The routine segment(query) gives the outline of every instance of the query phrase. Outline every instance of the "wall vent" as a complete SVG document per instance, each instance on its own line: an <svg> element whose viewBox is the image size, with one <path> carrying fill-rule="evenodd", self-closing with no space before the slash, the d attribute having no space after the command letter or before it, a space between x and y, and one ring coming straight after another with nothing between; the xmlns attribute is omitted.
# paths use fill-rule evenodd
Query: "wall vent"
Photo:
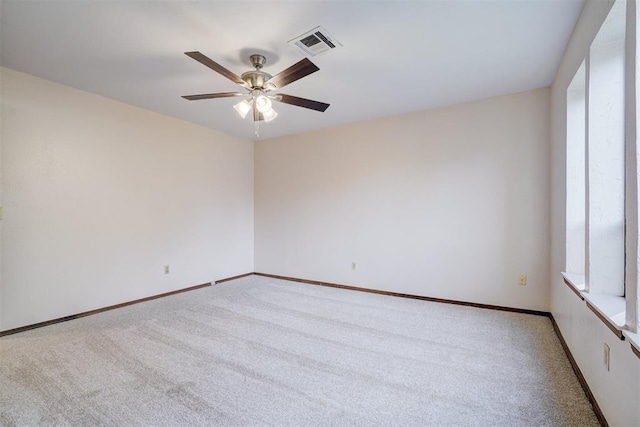
<svg viewBox="0 0 640 427"><path fill-rule="evenodd" d="M293 44L301 50L308 56L312 57L322 55L342 45L322 27L319 26L299 36L292 39L288 43Z"/></svg>

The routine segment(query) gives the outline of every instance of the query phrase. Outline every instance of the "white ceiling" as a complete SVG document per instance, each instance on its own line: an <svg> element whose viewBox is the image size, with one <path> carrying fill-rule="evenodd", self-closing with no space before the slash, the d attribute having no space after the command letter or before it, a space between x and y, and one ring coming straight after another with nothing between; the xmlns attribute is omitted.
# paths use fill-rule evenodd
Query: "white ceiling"
<svg viewBox="0 0 640 427"><path fill-rule="evenodd" d="M180 95L235 91L238 86L182 53L197 50L239 75L251 68L247 57L252 53L262 53L268 58L264 70L273 75L305 57L286 41L321 24L345 46L311 59L321 70L284 88L281 92L332 104L325 113L282 104L275 106L280 115L274 122L260 125L260 139L308 131L537 88L550 85L583 4L583 0L322 1L42 1L0 0L0 62L3 66L245 138L255 140L253 121L240 119L232 106L238 98L186 101Z"/></svg>

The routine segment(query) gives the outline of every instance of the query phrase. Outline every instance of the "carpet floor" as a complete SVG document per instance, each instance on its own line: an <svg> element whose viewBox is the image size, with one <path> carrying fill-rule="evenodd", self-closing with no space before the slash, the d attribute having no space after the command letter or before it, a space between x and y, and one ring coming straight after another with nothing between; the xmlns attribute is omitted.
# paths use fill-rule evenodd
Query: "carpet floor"
<svg viewBox="0 0 640 427"><path fill-rule="evenodd" d="M309 285L255 276L248 277L63 323L0 338L0 425L111 425L116 426L251 425L590 426L599 425L547 317L443 304Z"/></svg>

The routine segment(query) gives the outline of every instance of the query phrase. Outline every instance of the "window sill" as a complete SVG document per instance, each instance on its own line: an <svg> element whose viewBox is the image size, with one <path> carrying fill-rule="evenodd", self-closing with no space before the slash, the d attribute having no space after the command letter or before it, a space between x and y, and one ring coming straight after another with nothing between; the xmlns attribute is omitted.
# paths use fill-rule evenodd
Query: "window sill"
<svg viewBox="0 0 640 427"><path fill-rule="evenodd" d="M584 300L583 292L585 291L585 275L579 274L569 273L563 272L562 275L565 283L580 299Z"/></svg>
<svg viewBox="0 0 640 427"><path fill-rule="evenodd" d="M633 352L639 359L640 357L640 333L634 333L630 331L626 330L623 333L624 335L630 343Z"/></svg>
<svg viewBox="0 0 640 427"><path fill-rule="evenodd" d="M624 297L613 296L600 294L592 294L585 291L585 276L581 274L568 273L564 272L562 274L565 284L580 298L585 301L590 310L621 340L625 340L626 324L626 303ZM634 351L640 351L640 348L634 347Z"/></svg>
<svg viewBox="0 0 640 427"><path fill-rule="evenodd" d="M624 334L626 321L626 303L624 297L596 294L582 293L587 305L619 339L624 340L625 338Z"/></svg>

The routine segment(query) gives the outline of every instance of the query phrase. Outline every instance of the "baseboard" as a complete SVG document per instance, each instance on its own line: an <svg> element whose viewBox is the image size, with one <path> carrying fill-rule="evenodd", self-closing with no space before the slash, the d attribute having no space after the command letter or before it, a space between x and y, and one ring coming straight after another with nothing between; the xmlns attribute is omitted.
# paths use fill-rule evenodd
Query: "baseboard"
<svg viewBox="0 0 640 427"><path fill-rule="evenodd" d="M592 392L586 380L572 354L552 314L550 312L549 317L552 323L555 332L560 342L576 376L593 408L594 412L600 423L604 427L608 427L609 425Z"/></svg>
<svg viewBox="0 0 640 427"><path fill-rule="evenodd" d="M239 275L221 279L215 281L215 284L217 284L233 280L249 276L256 274L253 272L249 272L251 273L247 273Z"/></svg>
<svg viewBox="0 0 640 427"><path fill-rule="evenodd" d="M119 308L148 301L173 295L202 288L204 287L211 286L211 282L202 284L164 293L151 296L126 302L93 310L88 311L72 315L54 319L4 331L0 331L0 337L14 334L38 328L88 316Z"/></svg>
<svg viewBox="0 0 640 427"><path fill-rule="evenodd" d="M373 289L325 282L296 278L256 272L255 275L291 281L315 285L344 289L356 291L397 297L421 300L442 303L457 305L468 306L478 308L512 312L535 315L548 317L551 314L549 312L509 307L494 305L476 303L463 301L445 299L423 296L401 293Z"/></svg>

